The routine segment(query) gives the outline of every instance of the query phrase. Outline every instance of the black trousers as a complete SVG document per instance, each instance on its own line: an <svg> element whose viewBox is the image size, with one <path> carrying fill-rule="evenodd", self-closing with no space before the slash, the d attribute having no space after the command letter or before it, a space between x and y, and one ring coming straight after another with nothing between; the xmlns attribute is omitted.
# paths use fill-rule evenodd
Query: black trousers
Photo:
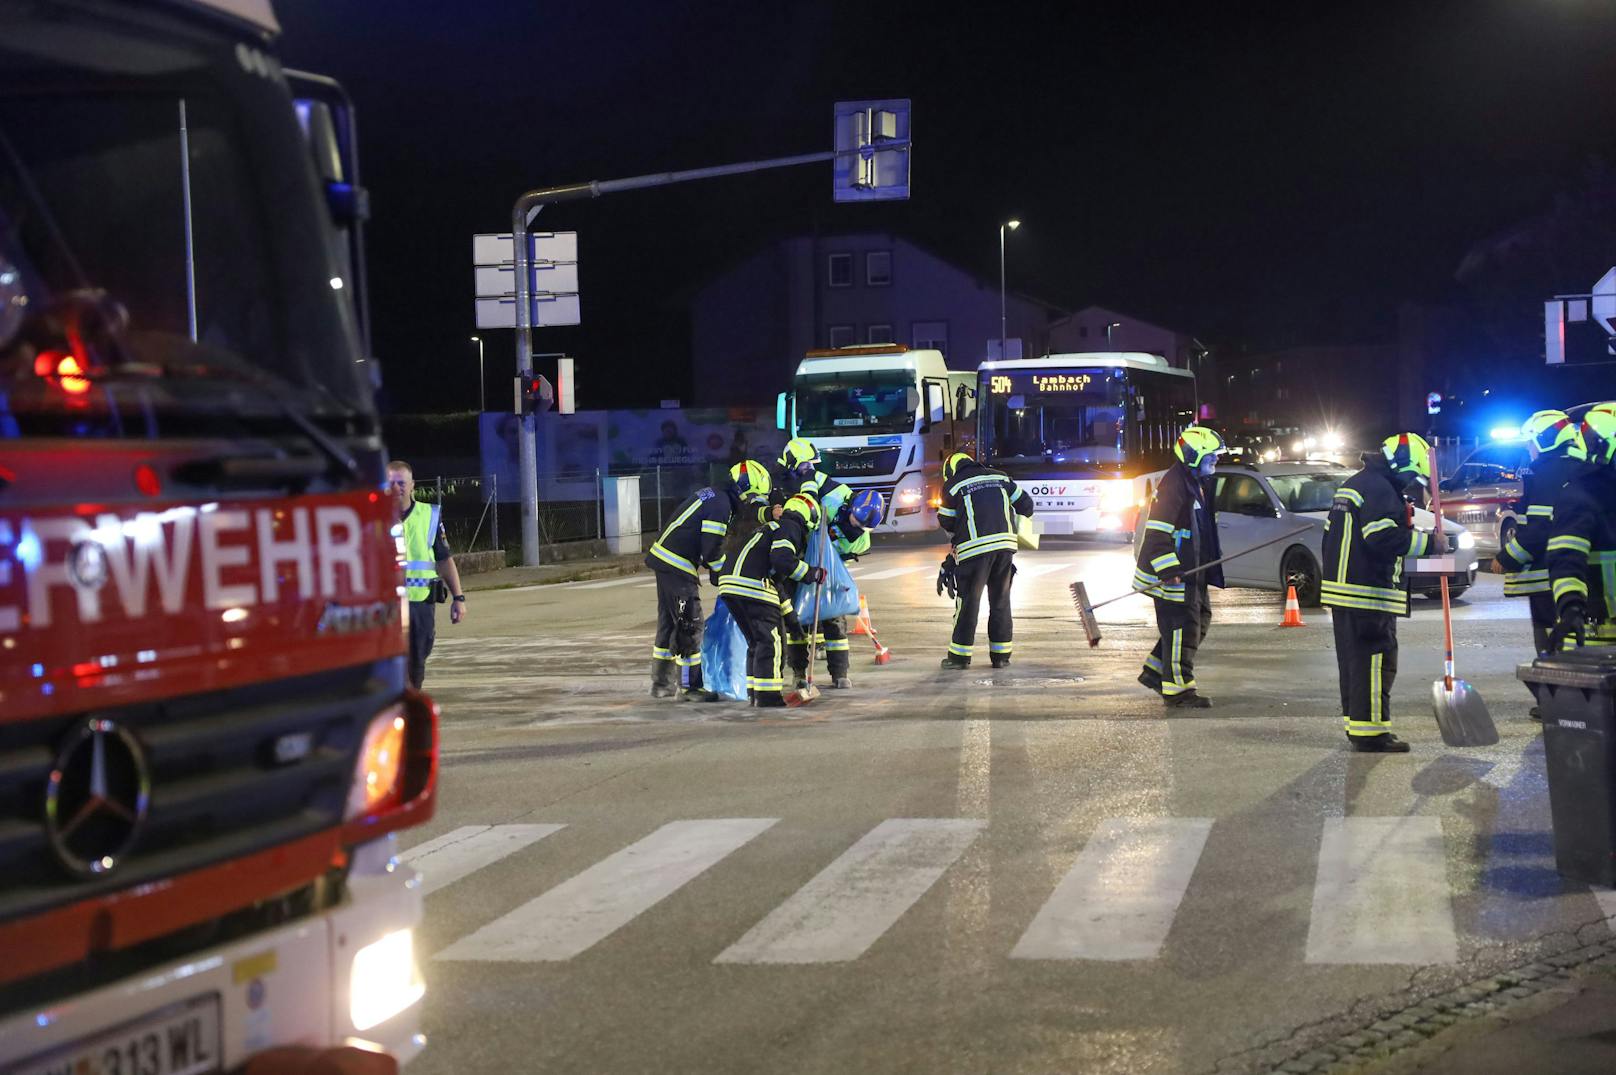
<svg viewBox="0 0 1616 1075"><path fill-rule="evenodd" d="M833 679L846 676L849 670L850 658L850 645L845 620L842 616L820 620L814 639L809 639L801 632L792 635L788 642L789 665L798 676L804 675L809 664L810 644L824 643L828 672Z"/></svg>
<svg viewBox="0 0 1616 1075"><path fill-rule="evenodd" d="M1159 637L1144 665L1145 678L1167 698L1198 689L1194 675L1194 662L1199 647L1209 632L1212 617L1207 585L1197 585L1193 578L1185 582L1185 601L1181 603L1154 597L1155 613Z"/></svg>
<svg viewBox="0 0 1616 1075"><path fill-rule="evenodd" d="M990 653L1007 655L1012 652L1013 620L1010 600L1014 553L1008 549L989 552L958 562L955 616L949 651L951 656L971 658L982 598L985 590L989 602L988 633Z"/></svg>
<svg viewBox="0 0 1616 1075"><path fill-rule="evenodd" d="M427 600L409 602L408 673L410 685L419 690L423 686L426 663L435 643L435 603Z"/></svg>
<svg viewBox="0 0 1616 1075"><path fill-rule="evenodd" d="M1390 692L1396 676L1398 647L1395 616L1390 613L1331 608L1342 708L1346 733L1350 738L1381 735L1391 731Z"/></svg>
<svg viewBox="0 0 1616 1075"><path fill-rule="evenodd" d="M784 690L783 669L785 642L784 620L778 603L724 595L722 599L739 627L747 644L747 687L750 692L761 694L770 693L779 694Z"/></svg>
<svg viewBox="0 0 1616 1075"><path fill-rule="evenodd" d="M652 656L656 661L672 661L682 675L683 685L691 689L701 689L703 684L701 651L704 627L698 580L694 577L672 568L652 570L656 580L657 602L657 626Z"/></svg>
<svg viewBox="0 0 1616 1075"><path fill-rule="evenodd" d="M1536 593L1528 595L1534 643L1534 654L1539 655L1546 653L1549 647L1549 637L1556 620L1555 604L1551 593Z"/></svg>

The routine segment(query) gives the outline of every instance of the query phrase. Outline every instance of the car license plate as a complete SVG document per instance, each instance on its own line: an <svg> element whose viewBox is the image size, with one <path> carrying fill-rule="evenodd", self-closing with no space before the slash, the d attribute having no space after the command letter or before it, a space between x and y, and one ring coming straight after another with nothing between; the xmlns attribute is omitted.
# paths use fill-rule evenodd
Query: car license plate
<svg viewBox="0 0 1616 1075"><path fill-rule="evenodd" d="M57 1051L4 1070L4 1075L197 1075L221 1070L220 1005L217 996L206 996L175 1005Z"/></svg>

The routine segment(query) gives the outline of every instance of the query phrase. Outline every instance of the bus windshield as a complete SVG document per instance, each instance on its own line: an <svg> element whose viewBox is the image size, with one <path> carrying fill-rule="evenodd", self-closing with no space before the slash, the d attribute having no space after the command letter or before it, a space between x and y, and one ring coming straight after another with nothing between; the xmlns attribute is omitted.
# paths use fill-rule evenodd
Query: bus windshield
<svg viewBox="0 0 1616 1075"><path fill-rule="evenodd" d="M1124 462L1127 383L1118 371L1101 369L1017 372L1009 375L990 375L984 379L983 451L998 465L1033 464L1062 464L1086 468L1119 469Z"/></svg>
<svg viewBox="0 0 1616 1075"><path fill-rule="evenodd" d="M910 370L861 370L798 375L795 388L798 434L807 438L867 433L899 433L913 431L919 396L914 372Z"/></svg>

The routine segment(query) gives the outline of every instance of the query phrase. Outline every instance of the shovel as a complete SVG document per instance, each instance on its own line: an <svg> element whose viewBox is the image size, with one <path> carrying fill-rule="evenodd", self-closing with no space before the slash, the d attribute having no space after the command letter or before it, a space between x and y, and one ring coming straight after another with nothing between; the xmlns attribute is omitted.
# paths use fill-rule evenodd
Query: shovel
<svg viewBox="0 0 1616 1075"><path fill-rule="evenodd" d="M1454 648L1449 588L1447 573L1443 572L1440 577L1445 652L1443 675L1433 682L1432 693L1433 709L1444 744L1453 747L1489 746L1499 742L1499 733L1479 693L1467 682L1455 676ZM1432 493L1432 507L1438 532L1442 533L1443 519L1441 510L1440 483L1436 462L1434 457L1431 479Z"/></svg>
<svg viewBox="0 0 1616 1075"><path fill-rule="evenodd" d="M820 692L813 682L814 669L817 662L814 641L818 631L820 605L825 583L820 582L815 584L812 621L804 628L808 638L807 645L808 657L806 683L802 688L794 690L787 695L785 700L788 707L795 708L812 703L820 696ZM820 547L822 561L828 543L823 537L823 518L820 519L821 527L818 533L821 538ZM822 567L823 563L815 566Z"/></svg>
<svg viewBox="0 0 1616 1075"><path fill-rule="evenodd" d="M1094 615L1095 610L1116 601L1139 594L1149 594L1158 587L1134 589L1096 604L1090 603L1084 582L1078 581L1070 584L1069 588L1078 611L1081 624L1090 647L1097 647L1101 640L1099 625ZM1200 573L1232 560L1308 532L1313 527L1304 526L1182 573L1181 578Z"/></svg>

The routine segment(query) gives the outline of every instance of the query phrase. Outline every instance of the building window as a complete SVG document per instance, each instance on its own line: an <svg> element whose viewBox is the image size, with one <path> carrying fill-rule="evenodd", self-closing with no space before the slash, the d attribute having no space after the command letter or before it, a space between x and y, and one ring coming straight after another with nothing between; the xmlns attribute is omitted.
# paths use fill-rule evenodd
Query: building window
<svg viewBox="0 0 1616 1075"><path fill-rule="evenodd" d="M872 324L867 327L867 344L877 344L896 343L892 324Z"/></svg>
<svg viewBox="0 0 1616 1075"><path fill-rule="evenodd" d="M912 346L917 349L935 349L947 356L947 321L915 321L912 326Z"/></svg>
<svg viewBox="0 0 1616 1075"><path fill-rule="evenodd" d="M837 348L853 346L855 338L855 329L853 325L830 325L827 329L827 340L829 348Z"/></svg>
<svg viewBox="0 0 1616 1075"><path fill-rule="evenodd" d="M1288 388L1281 387L1276 390L1276 399L1283 401L1289 398Z"/></svg>
<svg viewBox="0 0 1616 1075"><path fill-rule="evenodd" d="M891 253L887 251L875 251L866 253L866 285L871 286L888 286L891 282Z"/></svg>
<svg viewBox="0 0 1616 1075"><path fill-rule="evenodd" d="M852 255L848 253L837 253L828 255L828 286L835 288L851 287L853 284Z"/></svg>

